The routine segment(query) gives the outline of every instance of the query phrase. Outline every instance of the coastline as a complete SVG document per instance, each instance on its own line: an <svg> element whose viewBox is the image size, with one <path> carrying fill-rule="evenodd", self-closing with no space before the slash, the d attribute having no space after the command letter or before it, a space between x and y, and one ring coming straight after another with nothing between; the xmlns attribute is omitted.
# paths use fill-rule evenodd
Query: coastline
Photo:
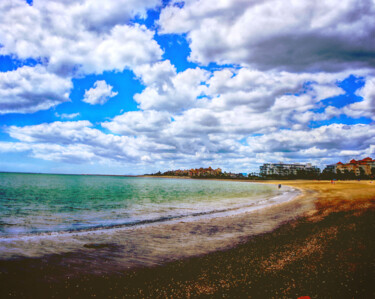
<svg viewBox="0 0 375 299"><path fill-rule="evenodd" d="M223 209L219 208L209 213L204 212L182 217L161 219L157 221L148 221L134 225L118 225L73 231L51 232L28 235L10 236L0 240L1 254L0 261L15 258L38 258L51 255L64 255L74 252L79 253L83 262L88 255L92 256L96 253L85 248L110 245L114 251L112 255L121 258L113 258L111 268L115 263L118 269L160 265L172 261L202 255L219 250L231 248L251 236L270 231L282 223L295 218L308 208L303 204L293 205L300 192L290 187L267 197L259 196L254 203L238 204L229 209ZM106 273L108 267L99 260L94 270Z"/></svg>
<svg viewBox="0 0 375 299"><path fill-rule="evenodd" d="M301 190L302 194L292 201L297 205L289 205L293 209L304 206L301 202L306 201L311 204L302 217L298 216L274 227L252 235L239 242L210 253L190 258L183 258L158 266L144 267L127 271L114 270L106 274L78 274L64 279L55 272L65 268L55 261L63 258L54 257L55 263L47 264L40 261L30 260L18 262L0 263L1 279L8 286L0 291L1 297L25 297L54 295L58 297L87 297L94 294L100 297L106 296L151 297L195 297L204 296L215 297L228 296L237 297L250 296L267 298L272 297L291 297L307 295L313 297L356 297L372 295L374 291L374 242L371 237L374 233L375 199L375 183L366 182L338 182L334 185L324 181L267 181L262 183L287 185ZM246 217L227 220L239 225ZM103 251L103 259L106 253L108 248ZM34 277L31 273L40 274Z"/></svg>

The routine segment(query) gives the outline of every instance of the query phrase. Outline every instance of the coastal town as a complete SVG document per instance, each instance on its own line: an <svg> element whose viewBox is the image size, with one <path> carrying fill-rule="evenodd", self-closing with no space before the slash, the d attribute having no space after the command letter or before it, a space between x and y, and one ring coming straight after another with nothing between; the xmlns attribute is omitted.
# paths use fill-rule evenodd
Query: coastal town
<svg viewBox="0 0 375 299"><path fill-rule="evenodd" d="M200 168L181 170L170 170L163 173L159 171L151 176L172 176L198 178L214 178L237 179L244 179L248 178L253 179L275 179L279 178L290 179L296 178L303 179L375 179L375 159L368 157L365 158L360 160L351 159L348 163L337 162L337 163L328 165L321 171L320 167L315 166L310 163L302 164L304 163L266 163L261 166L259 173L241 173L223 172L221 168L214 169L210 167L206 168Z"/></svg>
<svg viewBox="0 0 375 299"><path fill-rule="evenodd" d="M345 164L341 162L335 163L337 164L327 165L325 171L330 172L332 172L336 174L339 173L351 173L356 175L357 176L366 175L370 176L375 174L375 159L369 158L371 157L366 157L365 159L359 160L352 159L350 162Z"/></svg>
<svg viewBox="0 0 375 299"><path fill-rule="evenodd" d="M233 178L245 178L244 174L240 173L222 172L221 168L214 169L210 167L206 168L199 168L184 170L172 170L161 173L160 171L157 173L151 175L158 176L173 176L186 177L199 178L212 177Z"/></svg>

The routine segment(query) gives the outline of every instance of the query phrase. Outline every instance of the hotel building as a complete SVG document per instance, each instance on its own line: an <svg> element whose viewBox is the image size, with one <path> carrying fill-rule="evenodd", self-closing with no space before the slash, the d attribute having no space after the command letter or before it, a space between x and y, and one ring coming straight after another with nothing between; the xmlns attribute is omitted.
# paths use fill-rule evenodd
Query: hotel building
<svg viewBox="0 0 375 299"><path fill-rule="evenodd" d="M311 173L318 174L320 173L320 169L316 166L312 166L311 163L303 164L297 163L293 164L275 163L267 163L260 166L260 175L262 176L266 176L273 175L282 176L297 175L299 172L304 171L307 173Z"/></svg>
<svg viewBox="0 0 375 299"><path fill-rule="evenodd" d="M337 173L339 169L341 173L350 172L354 172L356 176L362 175L361 174L370 175L372 174L372 168L374 168L375 170L375 159L373 160L372 158L368 157L366 158L361 160L357 160L353 159L348 163L344 164L341 162L336 163L338 164L334 164L335 166L335 171L333 172ZM331 166L333 165L329 165L327 166Z"/></svg>

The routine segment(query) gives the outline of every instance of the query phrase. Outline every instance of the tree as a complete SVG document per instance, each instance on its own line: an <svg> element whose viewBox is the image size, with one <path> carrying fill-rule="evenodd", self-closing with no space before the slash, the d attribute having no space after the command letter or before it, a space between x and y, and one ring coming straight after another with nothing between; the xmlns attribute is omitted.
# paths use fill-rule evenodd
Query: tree
<svg viewBox="0 0 375 299"><path fill-rule="evenodd" d="M360 171L360 178L365 178L366 176L365 170L364 169L360 167L359 169Z"/></svg>

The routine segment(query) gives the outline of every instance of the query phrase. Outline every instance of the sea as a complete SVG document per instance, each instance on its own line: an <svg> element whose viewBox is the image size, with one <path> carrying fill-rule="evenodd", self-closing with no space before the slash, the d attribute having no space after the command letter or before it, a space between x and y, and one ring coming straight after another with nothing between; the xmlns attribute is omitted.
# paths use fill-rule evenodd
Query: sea
<svg viewBox="0 0 375 299"><path fill-rule="evenodd" d="M177 179L138 177L78 175L0 173L0 259L29 258L37 258L68 253L77 255L76 260L84 260L88 256L99 259L105 255L106 263L112 258L115 264L127 267L158 264L175 259L197 255L233 246L244 238L263 229L268 230L288 219L295 216L295 210L289 208L290 215L279 208L296 197L299 191L284 186L279 189L276 185L224 180ZM96 263L96 271L103 270L100 263Z"/></svg>

